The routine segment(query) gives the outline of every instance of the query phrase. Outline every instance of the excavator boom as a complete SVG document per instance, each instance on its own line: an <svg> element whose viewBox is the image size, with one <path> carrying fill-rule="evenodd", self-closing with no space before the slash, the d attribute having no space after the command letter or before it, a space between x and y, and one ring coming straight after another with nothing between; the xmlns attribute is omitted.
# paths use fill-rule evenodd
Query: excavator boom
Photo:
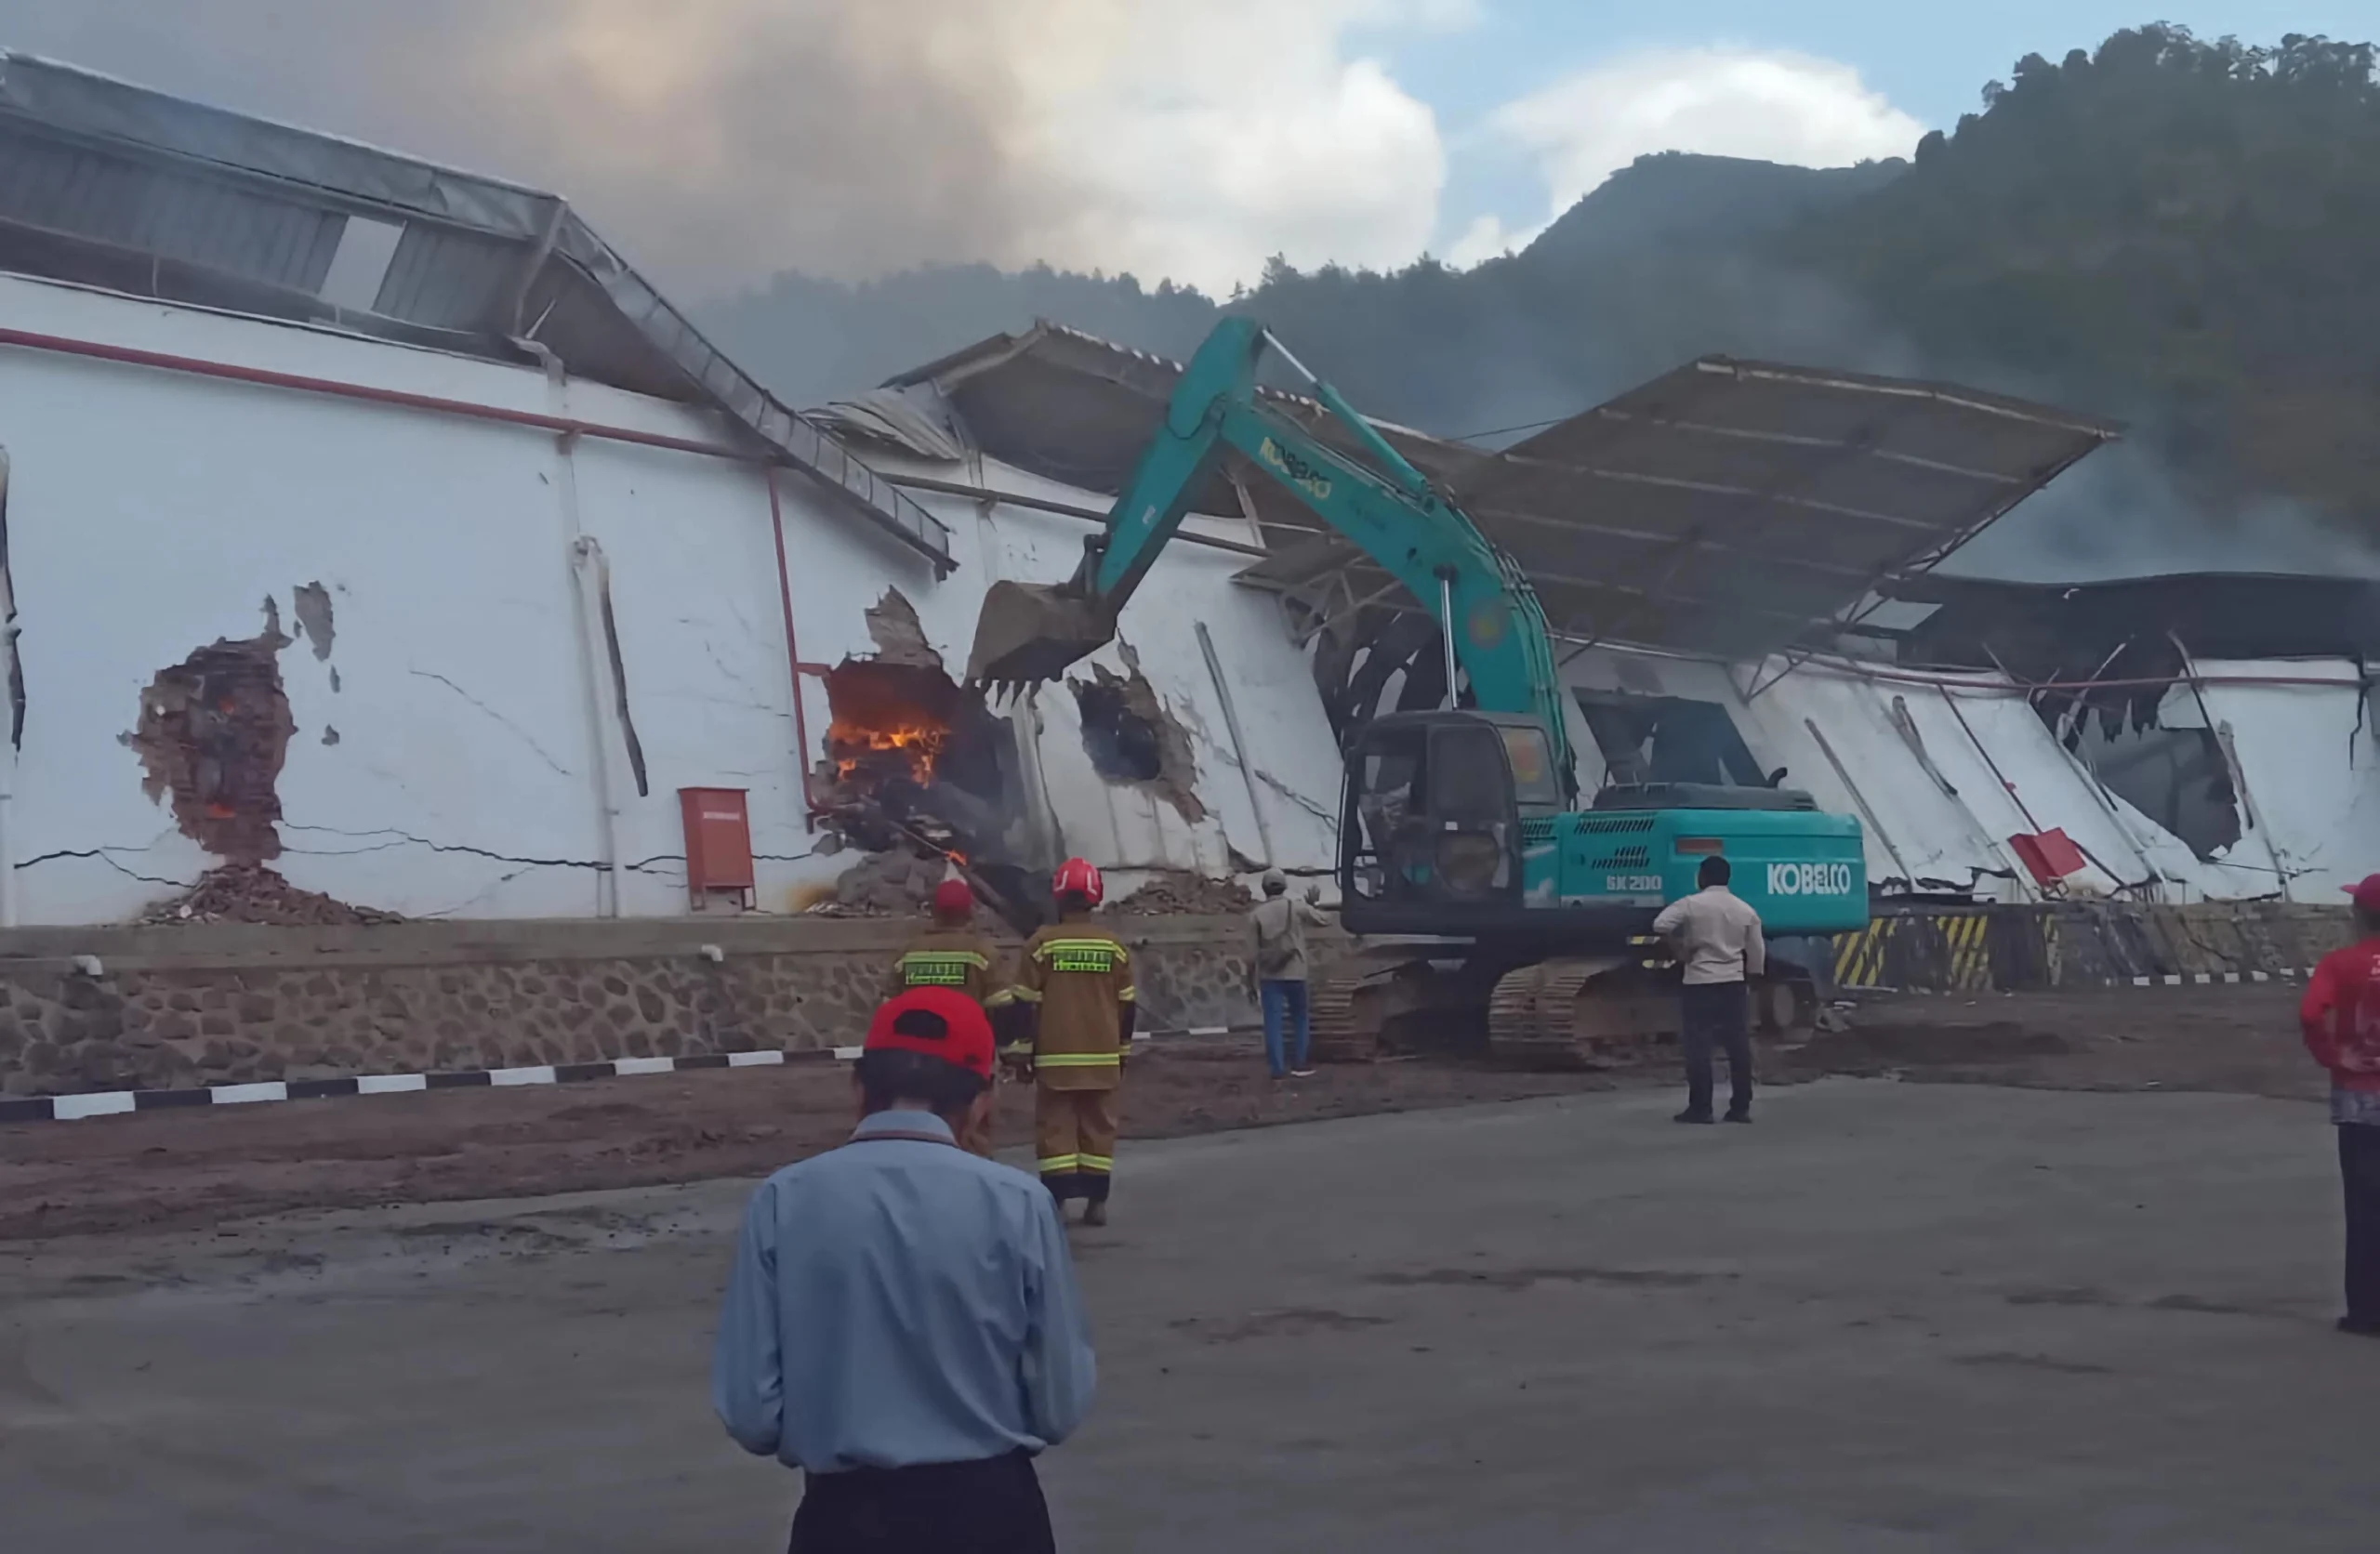
<svg viewBox="0 0 2380 1554"><path fill-rule="evenodd" d="M1479 709L1532 715L1545 725L1567 794L1576 787L1558 678L1540 602L1523 573L1326 383L1314 379L1317 399L1379 468L1372 468L1324 442L1258 396L1255 373L1272 337L1251 320L1228 318L1219 323L1186 368L1154 438L1074 578L1054 586L999 582L987 592L968 668L971 681L998 687L1051 679L1113 638L1118 614L1182 522L1225 448L1232 449L1402 584L1420 607L1436 617Z"/></svg>
<svg viewBox="0 0 2380 1554"><path fill-rule="evenodd" d="M1563 690L1540 602L1517 565L1329 387L1308 375L1319 402L1347 435L1328 444L1257 391L1256 370L1267 348L1298 365L1257 323L1235 317L1220 323L1186 368L1150 444L1074 578L1055 586L998 583L987 596L969 673L980 684L1045 681L1111 639L1121 612L1229 449L1395 580L1441 627L1451 689L1461 669L1468 706L1367 716L1347 736L1338 869L1345 927L1373 942L1330 968L1313 987L1316 1052L1359 1059L1389 1041L1478 1040L1514 1061L1580 1061L1605 1046L1674 1030L1673 970L1658 970L1640 943L1663 903L1693 890L1703 861L1724 855L1774 938L1823 942L1868 920L1858 823L1818 812L1807 794L1607 790L1580 811ZM1804 1030L1816 1017L1815 981L1805 973L1763 983L1764 1024Z"/></svg>

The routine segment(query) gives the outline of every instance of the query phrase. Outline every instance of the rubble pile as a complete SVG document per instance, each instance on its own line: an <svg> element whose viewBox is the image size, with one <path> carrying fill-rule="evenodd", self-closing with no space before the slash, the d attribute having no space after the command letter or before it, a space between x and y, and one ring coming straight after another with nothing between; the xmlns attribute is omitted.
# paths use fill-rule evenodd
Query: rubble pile
<svg viewBox="0 0 2380 1554"><path fill-rule="evenodd" d="M923 912L948 868L943 857L923 855L907 849L892 849L869 854L838 878L833 895L808 909L812 915L840 917L912 916Z"/></svg>
<svg viewBox="0 0 2380 1554"><path fill-rule="evenodd" d="M1214 879L1184 872L1170 872L1155 876L1113 908L1124 915L1225 915L1247 912L1254 903L1254 898L1243 885L1234 879Z"/></svg>
<svg viewBox="0 0 2380 1554"><path fill-rule="evenodd" d="M342 927L404 922L401 915L346 903L326 895L298 889L275 871L260 864L228 864L207 872L185 893L144 909L136 921L143 927L202 923L226 923L289 927Z"/></svg>

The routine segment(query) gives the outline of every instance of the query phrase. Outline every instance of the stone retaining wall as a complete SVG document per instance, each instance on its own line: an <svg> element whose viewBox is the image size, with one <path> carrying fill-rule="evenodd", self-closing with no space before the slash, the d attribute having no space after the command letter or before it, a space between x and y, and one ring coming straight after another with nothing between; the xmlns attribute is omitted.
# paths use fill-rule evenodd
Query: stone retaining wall
<svg viewBox="0 0 2380 1554"><path fill-rule="evenodd" d="M0 1094L43 1095L483 1069L762 1049L812 1050L855 1043L889 961L918 925L908 922L748 919L403 925L332 928L273 928L215 925L152 928L31 929L0 934ZM1239 1022L1252 1018L1241 918L1124 918L1111 925L1135 948L1143 1025L1160 1030Z"/></svg>

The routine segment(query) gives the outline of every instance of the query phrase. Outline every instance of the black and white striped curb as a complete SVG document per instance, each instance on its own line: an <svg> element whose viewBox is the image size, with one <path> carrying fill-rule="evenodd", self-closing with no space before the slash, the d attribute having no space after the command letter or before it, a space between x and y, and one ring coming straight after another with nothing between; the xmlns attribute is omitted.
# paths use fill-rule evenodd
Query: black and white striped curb
<svg viewBox="0 0 2380 1554"><path fill-rule="evenodd" d="M768 1050L710 1054L676 1058L631 1058L598 1062L424 1073L370 1075L312 1080L263 1082L182 1089L125 1090L52 1097L0 1098L0 1124L40 1121L70 1121L138 1113L457 1089L545 1086L613 1078L700 1071L775 1067L855 1060L862 1049L855 1046L790 1051ZM1214 1026L1136 1034L1135 1044L1156 1039L1223 1035L1257 1027Z"/></svg>
<svg viewBox="0 0 2380 1554"><path fill-rule="evenodd" d="M1931 997L1978 997L1989 995L2016 997L2071 992L2075 993L2161 987L2248 985L2306 981L2312 973L2308 969L2292 968L2270 972L2190 973L2133 976L2072 986L2004 989L1993 988L1906 988L1877 986L1840 989L1834 997L1837 1003L1855 1003L1859 997L1871 994Z"/></svg>

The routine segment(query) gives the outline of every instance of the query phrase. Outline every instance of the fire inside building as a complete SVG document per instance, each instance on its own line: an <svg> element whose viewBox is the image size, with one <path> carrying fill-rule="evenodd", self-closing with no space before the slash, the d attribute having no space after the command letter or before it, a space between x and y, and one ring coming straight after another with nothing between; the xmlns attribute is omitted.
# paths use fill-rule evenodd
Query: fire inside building
<svg viewBox="0 0 2380 1554"><path fill-rule="evenodd" d="M707 908L678 795L734 795L760 912L905 910L912 880L957 866L1025 915L1036 873L1072 854L1109 870L1115 895L1278 868L1328 881L1340 859L1342 744L1371 716L1453 701L1435 615L1258 470L1226 458L1104 647L1055 683L998 705L959 682L987 586L1069 576L1154 429L1180 366L1051 324L972 343L843 403L797 411L739 369L557 197L12 56L0 57L0 155L42 175L0 181L0 566L13 715L0 797L0 925L107 923L169 909L225 868L268 871L297 891L404 917L664 916ZM2380 852L2360 586L2302 578L2158 579L2056 590L1948 577L1937 564L2121 430L2091 415L1944 386L1715 358L1695 362L1498 453L1375 422L1391 447L1456 499L1534 582L1554 631L1580 782L1791 785L1862 823L1868 884L1879 900L2325 900ZM1315 402L1268 391L1266 402L1343 452L1358 452Z"/></svg>

